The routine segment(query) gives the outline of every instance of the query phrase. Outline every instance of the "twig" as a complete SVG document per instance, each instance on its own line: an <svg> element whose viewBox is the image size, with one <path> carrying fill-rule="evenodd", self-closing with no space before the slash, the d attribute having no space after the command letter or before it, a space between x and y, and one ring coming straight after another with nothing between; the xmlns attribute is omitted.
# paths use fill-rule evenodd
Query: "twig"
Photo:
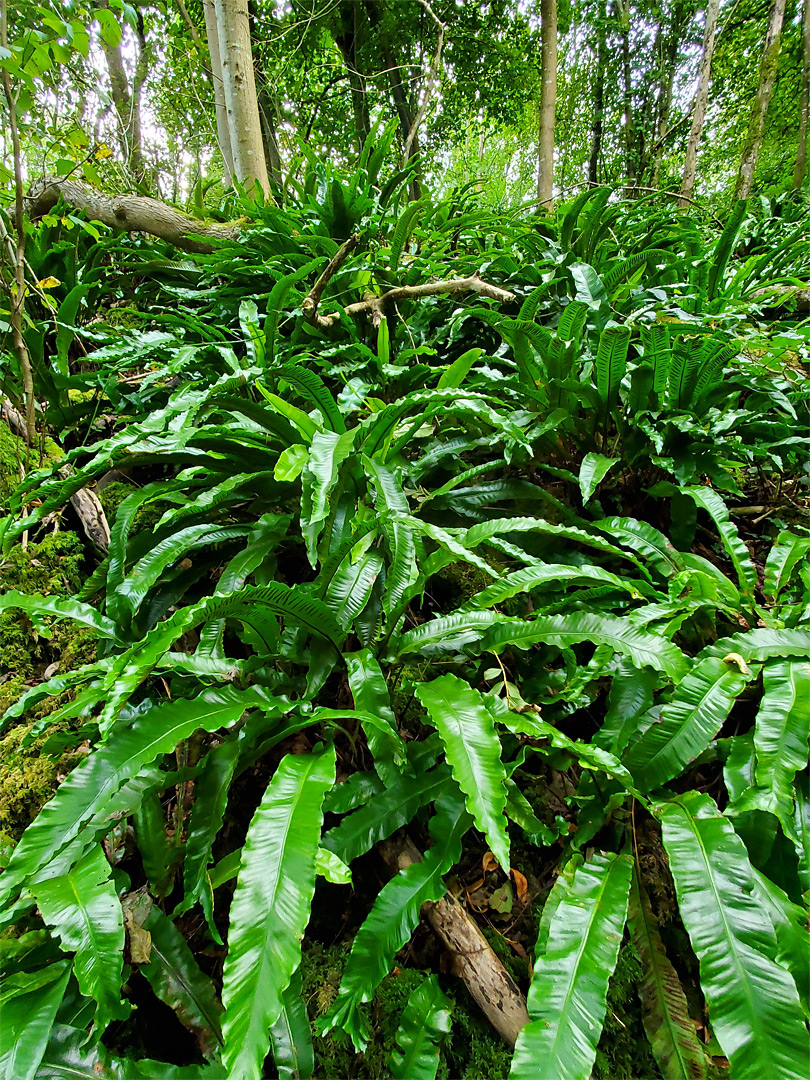
<svg viewBox="0 0 810 1080"><path fill-rule="evenodd" d="M484 281L477 272L468 277L452 279L413 286L396 287L378 297L374 297L348 305L343 309L346 314L355 315L367 312L371 314L372 325L377 326L381 323L387 305L397 301L438 295L475 293L502 303L507 303L515 299L515 294ZM308 321L322 329L328 329L338 321L340 316L337 312L326 316L317 315L317 309L308 311L307 306L308 297L302 308L304 314Z"/></svg>
<svg viewBox="0 0 810 1080"><path fill-rule="evenodd" d="M361 239L360 234L355 233L346 240L329 262L309 292L302 305L302 311L306 319L315 325L322 326L322 317L318 316L317 311L323 291L330 280L341 267L351 253L360 245ZM331 325L330 321L325 325Z"/></svg>

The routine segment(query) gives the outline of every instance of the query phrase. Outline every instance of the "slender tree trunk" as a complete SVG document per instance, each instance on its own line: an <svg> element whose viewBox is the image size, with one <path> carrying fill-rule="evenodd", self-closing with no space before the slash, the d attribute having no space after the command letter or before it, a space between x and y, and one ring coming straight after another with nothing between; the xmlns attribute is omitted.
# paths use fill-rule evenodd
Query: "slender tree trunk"
<svg viewBox="0 0 810 1080"><path fill-rule="evenodd" d="M370 127L365 80L359 71L357 46L359 31L358 21L361 9L359 4L344 1L341 5L341 33L334 39L345 64L350 86L355 125L355 142L360 153L370 131Z"/></svg>
<svg viewBox="0 0 810 1080"><path fill-rule="evenodd" d="M683 174L680 191L682 198L678 205L684 210L689 206L694 192L697 152L703 129L708 99L712 63L719 9L719 0L709 0L706 12L702 55L700 65L698 86L692 108L693 115L690 133L687 145Z"/></svg>
<svg viewBox="0 0 810 1080"><path fill-rule="evenodd" d="M669 129L675 74L679 55L682 35L685 23L685 6L681 3L675 3L663 61L657 106L655 142L652 151L652 166L650 183L651 187L658 187L666 137Z"/></svg>
<svg viewBox="0 0 810 1080"><path fill-rule="evenodd" d="M803 15L803 57L798 144L796 162L793 179L793 186L796 190L801 188L805 178L807 162L808 124L810 120L810 0L804 0Z"/></svg>
<svg viewBox="0 0 810 1080"><path fill-rule="evenodd" d="M225 101L234 174L250 195L257 183L266 197L270 195L254 73L247 0L214 0Z"/></svg>
<svg viewBox="0 0 810 1080"><path fill-rule="evenodd" d="M787 0L774 0L770 15L759 72L759 84L752 108L751 116L741 159L735 190L735 199L747 198L750 193L777 70L782 28Z"/></svg>
<svg viewBox="0 0 810 1080"><path fill-rule="evenodd" d="M139 12L137 40L138 46L135 77L131 91L123 59L121 45L111 45L102 38L101 42L109 75L113 102L118 118L124 165L125 169L139 182L143 180L144 168L142 145L140 110L141 90L146 77L145 39L142 16ZM96 8L108 8L108 0L96 0Z"/></svg>
<svg viewBox="0 0 810 1080"><path fill-rule="evenodd" d="M541 0L541 95L538 113L538 151L537 196L541 209L551 210L553 206L553 188L555 125L557 90L557 0Z"/></svg>
<svg viewBox="0 0 810 1080"><path fill-rule="evenodd" d="M17 101L8 71L4 69L2 73L2 84L7 106L14 167L15 197L15 220L16 243L12 242L1 220L0 225L14 276L14 286L8 288L12 342L19 363L23 386L27 451L27 464L30 463L30 454L36 438L36 413L35 392L31 359L24 336L26 284L25 279L25 230L21 150L17 119ZM6 0L0 0L0 44L8 52L7 19Z"/></svg>
<svg viewBox="0 0 810 1080"><path fill-rule="evenodd" d="M597 46L591 134L591 145L587 178L590 184L595 184L598 180L598 167L603 133L605 76L607 65L607 16L605 0L600 0L597 16Z"/></svg>
<svg viewBox="0 0 810 1080"><path fill-rule="evenodd" d="M632 80L629 37L630 29L630 17L629 0L619 0L618 9L620 26L623 87L625 163L626 185L626 194L631 195L636 187L637 181L636 143L632 91Z"/></svg>
<svg viewBox="0 0 810 1080"><path fill-rule="evenodd" d="M275 121L275 105L267 82L258 71L254 71L256 80L265 162L268 174L280 187L282 182L281 169L281 158Z"/></svg>
<svg viewBox="0 0 810 1080"><path fill-rule="evenodd" d="M218 32L214 0L203 0L205 23L211 67L212 80L214 93L217 139L224 165L228 185L232 182L234 170L225 100Z"/></svg>

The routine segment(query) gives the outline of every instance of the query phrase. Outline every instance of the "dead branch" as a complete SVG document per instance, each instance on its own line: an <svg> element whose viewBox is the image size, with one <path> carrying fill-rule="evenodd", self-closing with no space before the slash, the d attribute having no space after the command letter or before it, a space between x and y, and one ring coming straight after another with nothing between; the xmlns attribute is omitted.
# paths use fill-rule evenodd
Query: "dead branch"
<svg viewBox="0 0 810 1080"><path fill-rule="evenodd" d="M200 253L209 253L215 250L215 244L206 242L205 237L215 241L233 241L238 239L240 230L239 223L215 224L203 222L150 197L129 195L108 196L81 182L54 177L34 183L27 196L29 216L33 221L48 213L60 198L74 209L85 212L91 220L130 232L145 232L167 241L186 251Z"/></svg>
<svg viewBox="0 0 810 1080"><path fill-rule="evenodd" d="M309 292L302 305L302 311L305 318L315 325L321 325L317 310L325 287L334 275L341 267L351 253L360 245L361 239L360 234L354 234L348 238L331 259Z"/></svg>
<svg viewBox="0 0 810 1080"><path fill-rule="evenodd" d="M473 292L501 303L507 303L515 299L514 293L484 281L477 272L467 278L458 278L412 286L395 287L378 297L372 297L349 305L344 308L345 313L351 315L370 313L372 324L377 327L382 320L387 305L400 301L438 295L460 295ZM327 329L334 325L340 318L339 312L324 316L319 315L316 307L308 312L305 306L303 312L309 322L321 329Z"/></svg>
<svg viewBox="0 0 810 1080"><path fill-rule="evenodd" d="M438 38L436 51L429 69L416 115L411 125L404 142L402 159L403 167L408 163L414 139L425 115L432 96L441 60L444 38L445 24L440 20L426 0L420 0L421 5L434 21L438 28Z"/></svg>
<svg viewBox="0 0 810 1080"><path fill-rule="evenodd" d="M518 1034L529 1021L524 997L486 940L481 931L464 906L447 892L438 902L424 904L422 913L453 960L453 972L464 981L470 993L496 1032L510 1047L514 1047ZM397 871L422 860L422 855L409 838L402 841L387 840L377 846L388 867Z"/></svg>

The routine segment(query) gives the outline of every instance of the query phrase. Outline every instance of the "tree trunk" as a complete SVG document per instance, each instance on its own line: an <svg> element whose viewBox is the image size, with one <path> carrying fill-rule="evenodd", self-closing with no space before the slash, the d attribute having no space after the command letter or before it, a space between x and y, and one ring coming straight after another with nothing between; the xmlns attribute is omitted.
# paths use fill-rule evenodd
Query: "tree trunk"
<svg viewBox="0 0 810 1080"><path fill-rule="evenodd" d="M229 135L235 177L250 196L257 183L267 199L270 195L254 73L247 0L214 0L220 57Z"/></svg>
<svg viewBox="0 0 810 1080"><path fill-rule="evenodd" d="M279 187L282 183L281 168L281 158L275 121L275 105L267 81L261 76L259 72L254 70L256 80L265 162L268 174Z"/></svg>
<svg viewBox="0 0 810 1080"><path fill-rule="evenodd" d="M553 184L556 104L557 94L557 0L541 0L541 94L538 119L538 152L537 197L541 209L551 210L553 206Z"/></svg>
<svg viewBox="0 0 810 1080"><path fill-rule="evenodd" d="M608 60L607 53L607 16L605 0L601 0L597 13L597 37L596 70L594 84L593 111L591 134L591 145L587 177L589 184L598 183L598 169L603 133L605 74Z"/></svg>
<svg viewBox="0 0 810 1080"><path fill-rule="evenodd" d="M630 17L629 0L618 0L618 11L620 26L623 83L624 126L626 193L631 196L637 184L636 142L633 107L629 33L630 29Z"/></svg>
<svg viewBox="0 0 810 1080"><path fill-rule="evenodd" d="M400 66L395 63L387 33L383 24L383 16L379 0L366 0L366 10L371 26L379 28L379 41L389 78L392 99L399 119L402 142L404 148L411 131L415 114L410 105L401 76ZM411 197L414 201L421 196L421 181L417 174L411 182ZM417 137L415 133L410 143L408 159L418 158L420 150Z"/></svg>
<svg viewBox="0 0 810 1080"><path fill-rule="evenodd" d="M91 220L99 221L109 226L131 232L145 232L165 240L184 250L201 253L211 253L215 246L195 237L207 237L213 240L238 240L239 229L238 225L212 225L190 217L160 201L147 197L130 195L106 196L84 183L55 177L36 182L27 195L29 217L34 220L50 212L60 197L72 208L85 212Z"/></svg>
<svg viewBox="0 0 810 1080"><path fill-rule="evenodd" d="M708 99L712 62L719 11L719 0L708 0L698 86L692 108L693 112L692 123L687 146L680 193L682 198L678 205L683 209L687 208L694 192L697 152L703 129Z"/></svg>
<svg viewBox="0 0 810 1080"><path fill-rule="evenodd" d="M138 25L138 51L135 78L131 92L122 55L121 45L111 45L102 36L101 41L110 80L113 103L118 117L124 167L136 181L141 182L144 177L140 108L141 91L146 75L145 41L142 16L139 12ZM96 8L108 8L108 0L96 0Z"/></svg>
<svg viewBox="0 0 810 1080"><path fill-rule="evenodd" d="M663 62L657 106L655 143L652 152L652 166L650 183L651 187L658 187L660 179L660 172L666 138L669 128L675 74L679 56L682 33L686 22L685 4L675 2L673 9L672 18Z"/></svg>
<svg viewBox="0 0 810 1080"><path fill-rule="evenodd" d="M798 144L796 162L793 179L793 189L800 189L805 179L807 160L808 122L810 118L810 0L804 0L803 17L803 57Z"/></svg>
<svg viewBox="0 0 810 1080"><path fill-rule="evenodd" d="M735 190L735 199L747 198L751 190L756 165L764 131L766 118L776 76L781 39L781 32L785 14L786 0L774 0L770 15L759 72L759 83L753 106L741 159Z"/></svg>
<svg viewBox="0 0 810 1080"><path fill-rule="evenodd" d="M212 80L214 93L217 139L224 166L228 186L232 183L234 172L233 157L231 149L223 82L221 58L214 0L203 0L205 23L211 67Z"/></svg>
<svg viewBox="0 0 810 1080"><path fill-rule="evenodd" d="M334 38L345 64L349 82L355 123L355 142L359 153L370 133L370 127L365 80L358 68L357 46L360 6L355 3L348 3L344 1L341 5L341 33Z"/></svg>

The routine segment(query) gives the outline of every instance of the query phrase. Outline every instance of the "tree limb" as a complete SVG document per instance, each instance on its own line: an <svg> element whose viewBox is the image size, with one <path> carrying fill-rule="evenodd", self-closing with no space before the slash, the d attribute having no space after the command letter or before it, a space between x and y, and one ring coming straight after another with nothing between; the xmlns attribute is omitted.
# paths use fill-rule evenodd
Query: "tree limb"
<svg viewBox="0 0 810 1080"><path fill-rule="evenodd" d="M493 1028L508 1045L513 1047L520 1031L530 1021L524 997L463 905L447 892L438 902L424 904L422 914L442 943L452 959L454 973L463 980L472 996ZM391 839L377 846L389 869L399 871L422 860L422 854L409 838L398 844Z"/></svg>
<svg viewBox="0 0 810 1080"><path fill-rule="evenodd" d="M417 111L404 142L402 160L406 166L410 158L411 148L417 132L423 120L432 96L441 59L444 37L445 25L435 14L427 0L420 0L421 5L431 17L438 27L438 39L436 52L428 72L420 102Z"/></svg>
<svg viewBox="0 0 810 1080"><path fill-rule="evenodd" d="M515 294L484 281L477 272L467 277L451 279L412 286L395 287L378 297L371 297L344 307L345 314L355 315L369 311L373 326L378 326L382 320L387 305L399 301L437 295L460 295L473 292L504 304L515 299ZM340 319L339 313L332 313L326 316L318 315L316 304L308 307L309 295L302 308L304 315L309 322L321 329L328 329ZM338 252L335 259L341 254Z"/></svg>
<svg viewBox="0 0 810 1080"><path fill-rule="evenodd" d="M186 251L200 253L209 253L215 250L215 243L206 243L206 237L214 241L233 241L238 239L240 228L238 223L210 224L191 217L157 200L144 196L124 195L108 196L81 182L53 177L34 183L27 196L29 216L33 219L40 218L54 207L60 197L72 208L86 213L90 218L109 226L131 232L145 232L165 240Z"/></svg>

